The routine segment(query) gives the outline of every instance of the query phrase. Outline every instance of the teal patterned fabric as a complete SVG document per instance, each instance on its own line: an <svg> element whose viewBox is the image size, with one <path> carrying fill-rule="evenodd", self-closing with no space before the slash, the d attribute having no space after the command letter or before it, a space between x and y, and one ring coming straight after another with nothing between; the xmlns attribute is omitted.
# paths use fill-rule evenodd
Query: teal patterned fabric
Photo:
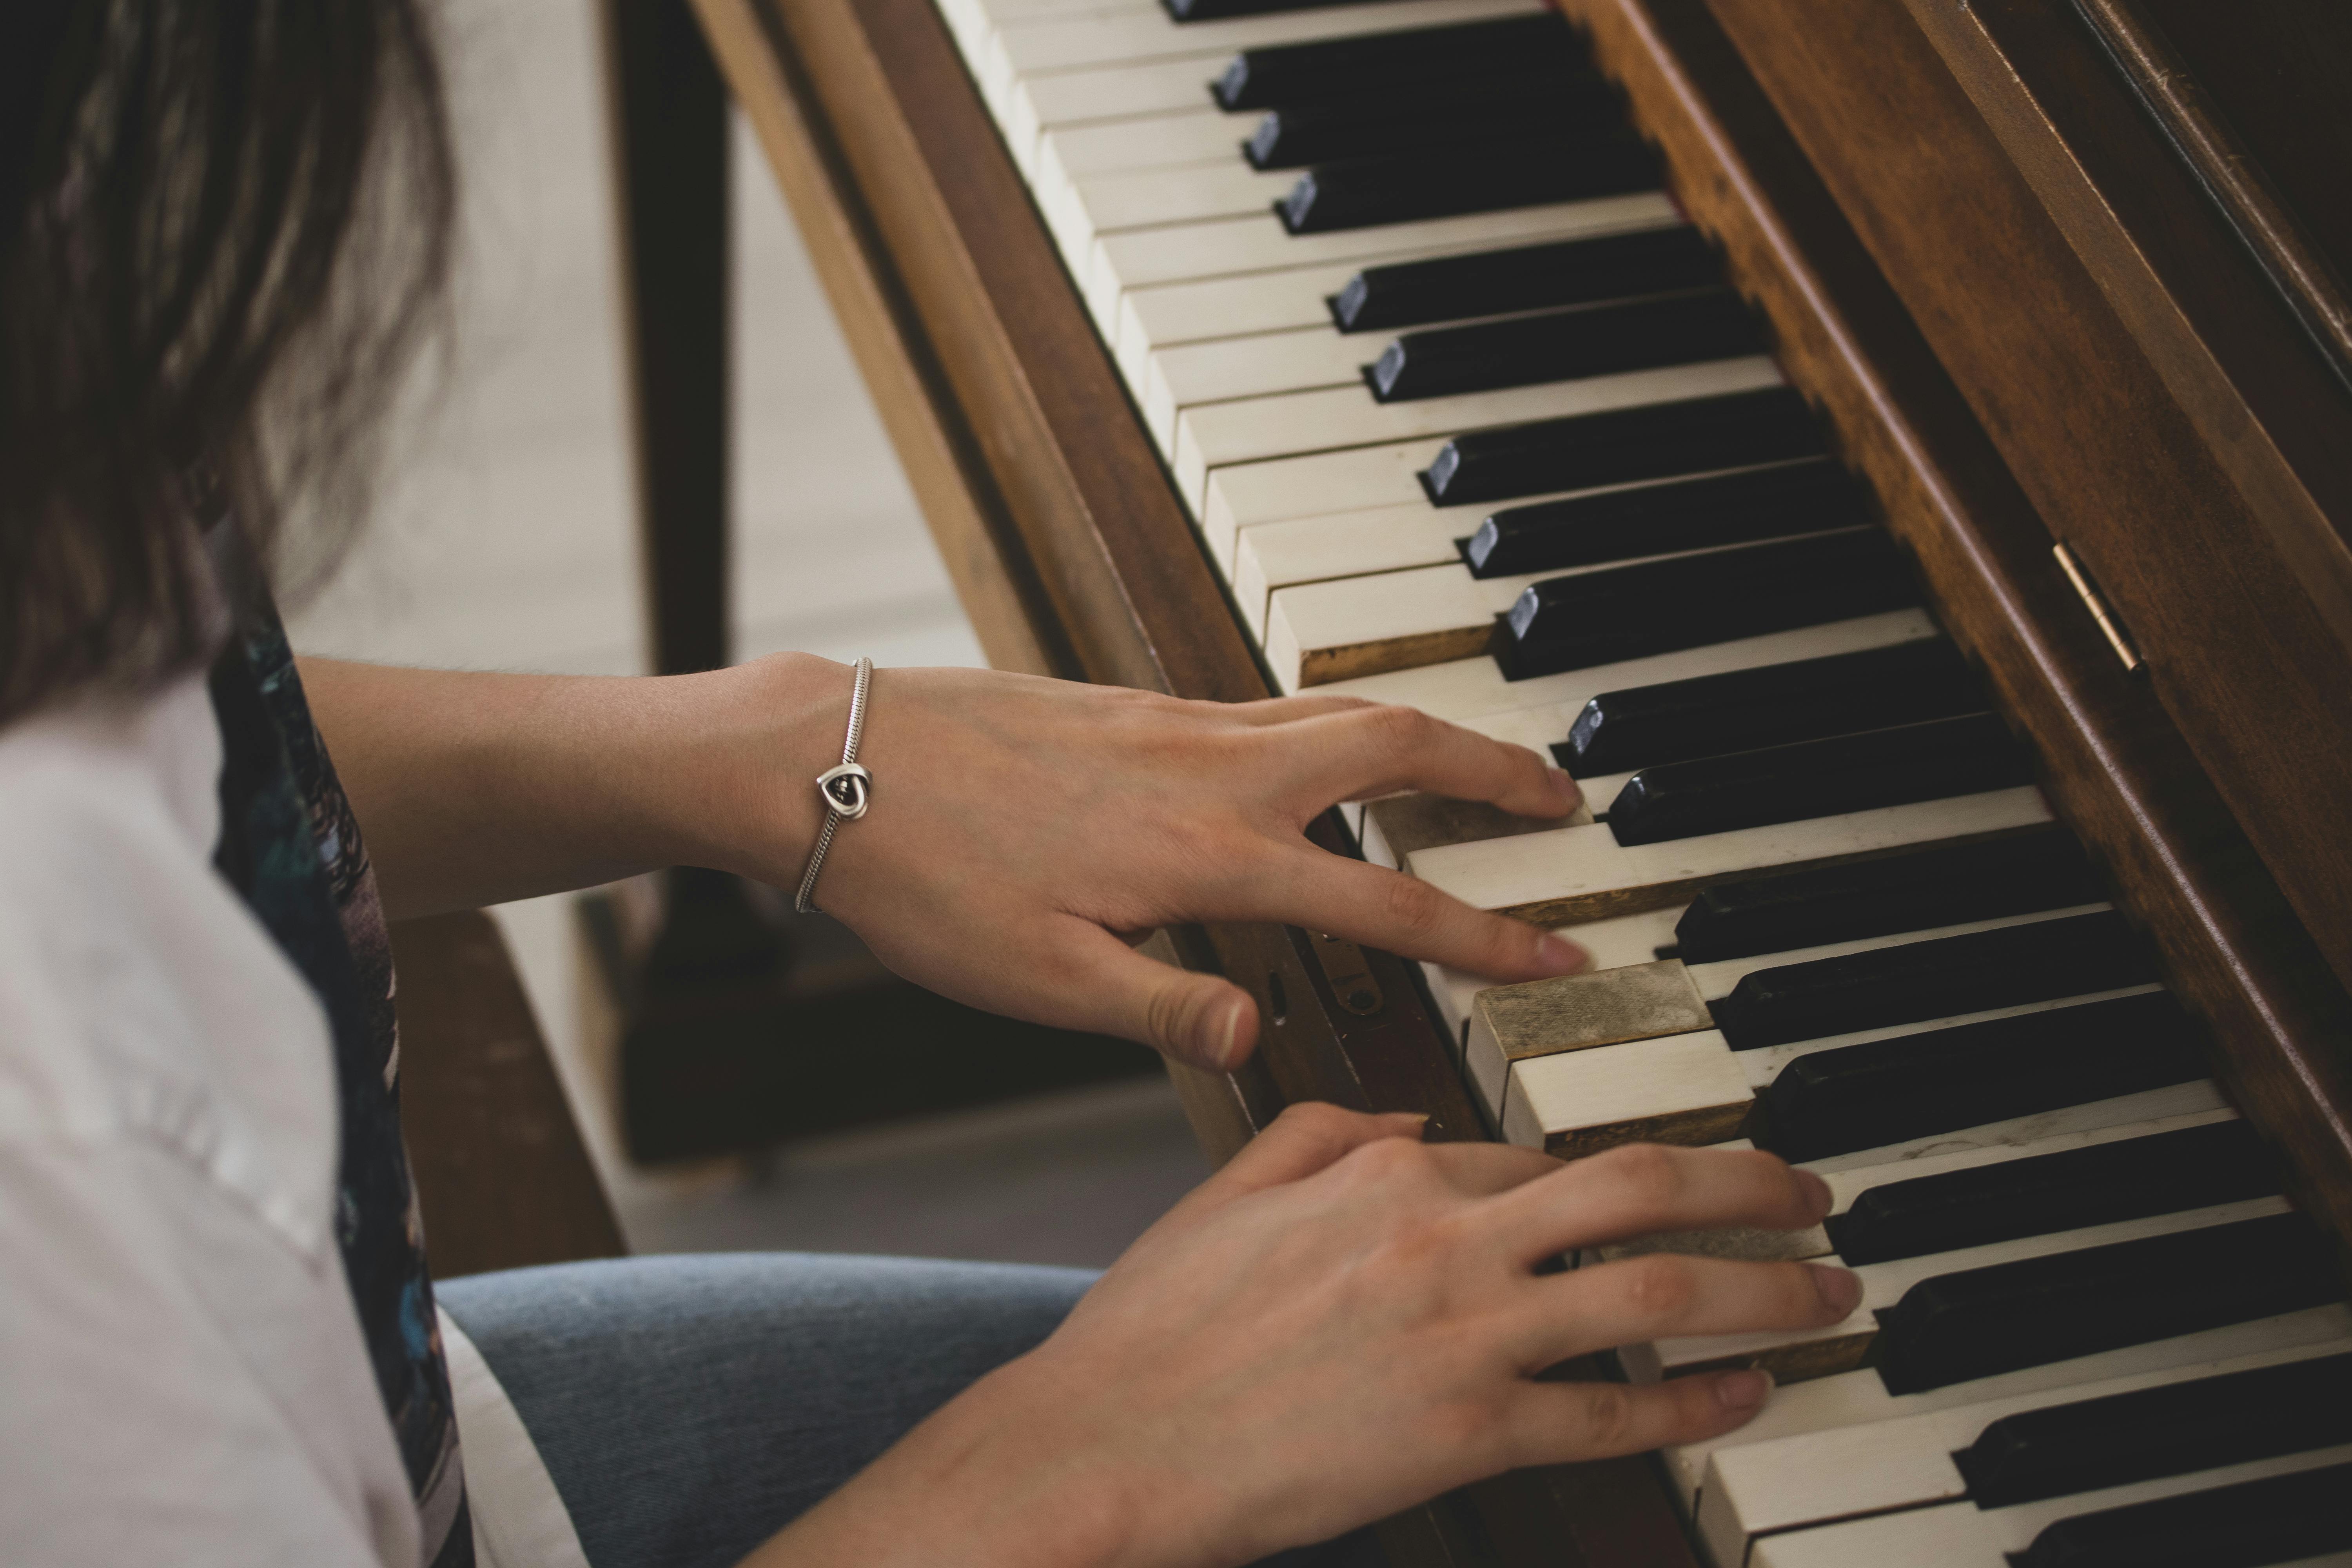
<svg viewBox="0 0 2352 1568"><path fill-rule="evenodd" d="M393 970L387 928L358 826L310 715L279 619L266 605L213 666L210 687L226 753L220 786L223 831L215 861L317 994L331 1024L339 1084L341 1127L337 1236L377 1382L418 1502L425 1568L470 1568L475 1561L448 1375L438 1332L420 1217L401 1136Z"/></svg>

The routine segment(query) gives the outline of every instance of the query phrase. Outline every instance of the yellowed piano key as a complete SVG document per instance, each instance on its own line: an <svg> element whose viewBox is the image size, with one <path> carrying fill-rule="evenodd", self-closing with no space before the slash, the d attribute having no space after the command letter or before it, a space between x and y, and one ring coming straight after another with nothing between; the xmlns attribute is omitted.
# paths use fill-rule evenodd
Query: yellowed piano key
<svg viewBox="0 0 2352 1568"><path fill-rule="evenodd" d="M1571 1159L1638 1141L1703 1146L1738 1135L1753 1103L1753 1092L1719 1033L1704 1032L1543 1057L1512 1068L1500 1116L1506 1141Z"/></svg>

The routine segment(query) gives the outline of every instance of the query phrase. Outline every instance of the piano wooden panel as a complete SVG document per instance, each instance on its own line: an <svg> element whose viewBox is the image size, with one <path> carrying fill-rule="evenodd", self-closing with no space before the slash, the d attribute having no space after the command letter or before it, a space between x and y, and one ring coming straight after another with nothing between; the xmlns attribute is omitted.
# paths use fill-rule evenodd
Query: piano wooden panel
<svg viewBox="0 0 2352 1568"><path fill-rule="evenodd" d="M1942 68L1895 0L1835 0L1842 12L1732 0L1564 0L1563 9L1591 30L1602 68L1626 87L1636 118L1664 151L1676 196L1726 251L1733 277L1770 321L1783 368L1834 427L1844 460L1870 481L1891 530L1914 551L1941 621L1986 672L2006 714L2034 745L2053 807L2084 840L2159 947L2176 988L2221 1039L2220 1074L2302 1175L2302 1194L2339 1236L2352 1236L2352 1069L2340 1043L2352 1037L2352 1003L2151 684L2127 676L2050 554L2052 534L1995 442L1809 156L1852 149L1843 173L1859 184L1877 153L1990 136ZM1962 209L1944 175L1909 170L1853 191L1895 223L1908 177L1916 206ZM1934 295L1932 318L1952 330L1999 312L1987 304L2032 293L2007 276L1975 296ZM1804 147L1748 67L1760 55L1788 73L1780 93L1810 121ZM2345 845L2341 822L2312 823L2337 794L2295 806L2313 847ZM2112 504L2095 481L2116 478L2114 466L2075 476L2064 499L2082 512ZM1965 258L1909 254L1925 289ZM2259 603L2228 636L2245 645L2263 635ZM2352 754L2350 726L2332 737L2337 763ZM2024 409L2000 426L2005 438L2039 415ZM2264 755L2316 739L2265 742ZM1736 44L1717 13L1738 22Z"/></svg>

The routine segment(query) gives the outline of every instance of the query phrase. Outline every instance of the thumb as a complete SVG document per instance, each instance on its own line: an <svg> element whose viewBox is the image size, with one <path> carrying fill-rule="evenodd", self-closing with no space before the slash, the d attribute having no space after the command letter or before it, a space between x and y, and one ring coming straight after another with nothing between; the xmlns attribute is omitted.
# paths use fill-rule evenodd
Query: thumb
<svg viewBox="0 0 2352 1568"><path fill-rule="evenodd" d="M1221 977L1172 967L1132 949L1113 934L1089 922L1073 921L1079 928L1075 944L1064 953L1076 1009L1090 1019L1089 1026L1145 1043L1178 1060L1212 1071L1229 1070L1245 1058L1255 1038L1258 1011L1246 992Z"/></svg>

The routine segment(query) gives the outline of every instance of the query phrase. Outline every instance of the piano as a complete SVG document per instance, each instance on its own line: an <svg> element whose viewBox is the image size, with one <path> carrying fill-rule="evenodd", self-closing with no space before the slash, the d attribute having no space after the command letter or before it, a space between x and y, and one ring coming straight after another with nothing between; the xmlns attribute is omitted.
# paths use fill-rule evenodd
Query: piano
<svg viewBox="0 0 2352 1568"><path fill-rule="evenodd" d="M1816 1232L1644 1237L1607 1248L1843 1258L1866 1283L1862 1307L1832 1330L1635 1344L1568 1373L1643 1380L1735 1363L1770 1367L1782 1386L1754 1425L1691 1449L1507 1476L1398 1513L1375 1533L1397 1564L2000 1564L2352 1562L2352 292L2350 13L2321 0L2230 8L2138 0L693 0L712 58L760 134L990 656L1003 666L1227 700L1312 689L1395 700L1559 756L1589 797L1566 826L1411 795L1332 813L1318 840L1570 935L1596 954L1591 973L1501 988L1297 930L1223 926L1162 932L1158 952L1248 985L1267 1024L1257 1058L1229 1078L1174 1069L1203 1144L1223 1156L1296 1099L1428 1113L1433 1138L1502 1138L1573 1159L1633 1140L1756 1143L1822 1173L1838 1206ZM639 311L664 244L639 223Z"/></svg>

